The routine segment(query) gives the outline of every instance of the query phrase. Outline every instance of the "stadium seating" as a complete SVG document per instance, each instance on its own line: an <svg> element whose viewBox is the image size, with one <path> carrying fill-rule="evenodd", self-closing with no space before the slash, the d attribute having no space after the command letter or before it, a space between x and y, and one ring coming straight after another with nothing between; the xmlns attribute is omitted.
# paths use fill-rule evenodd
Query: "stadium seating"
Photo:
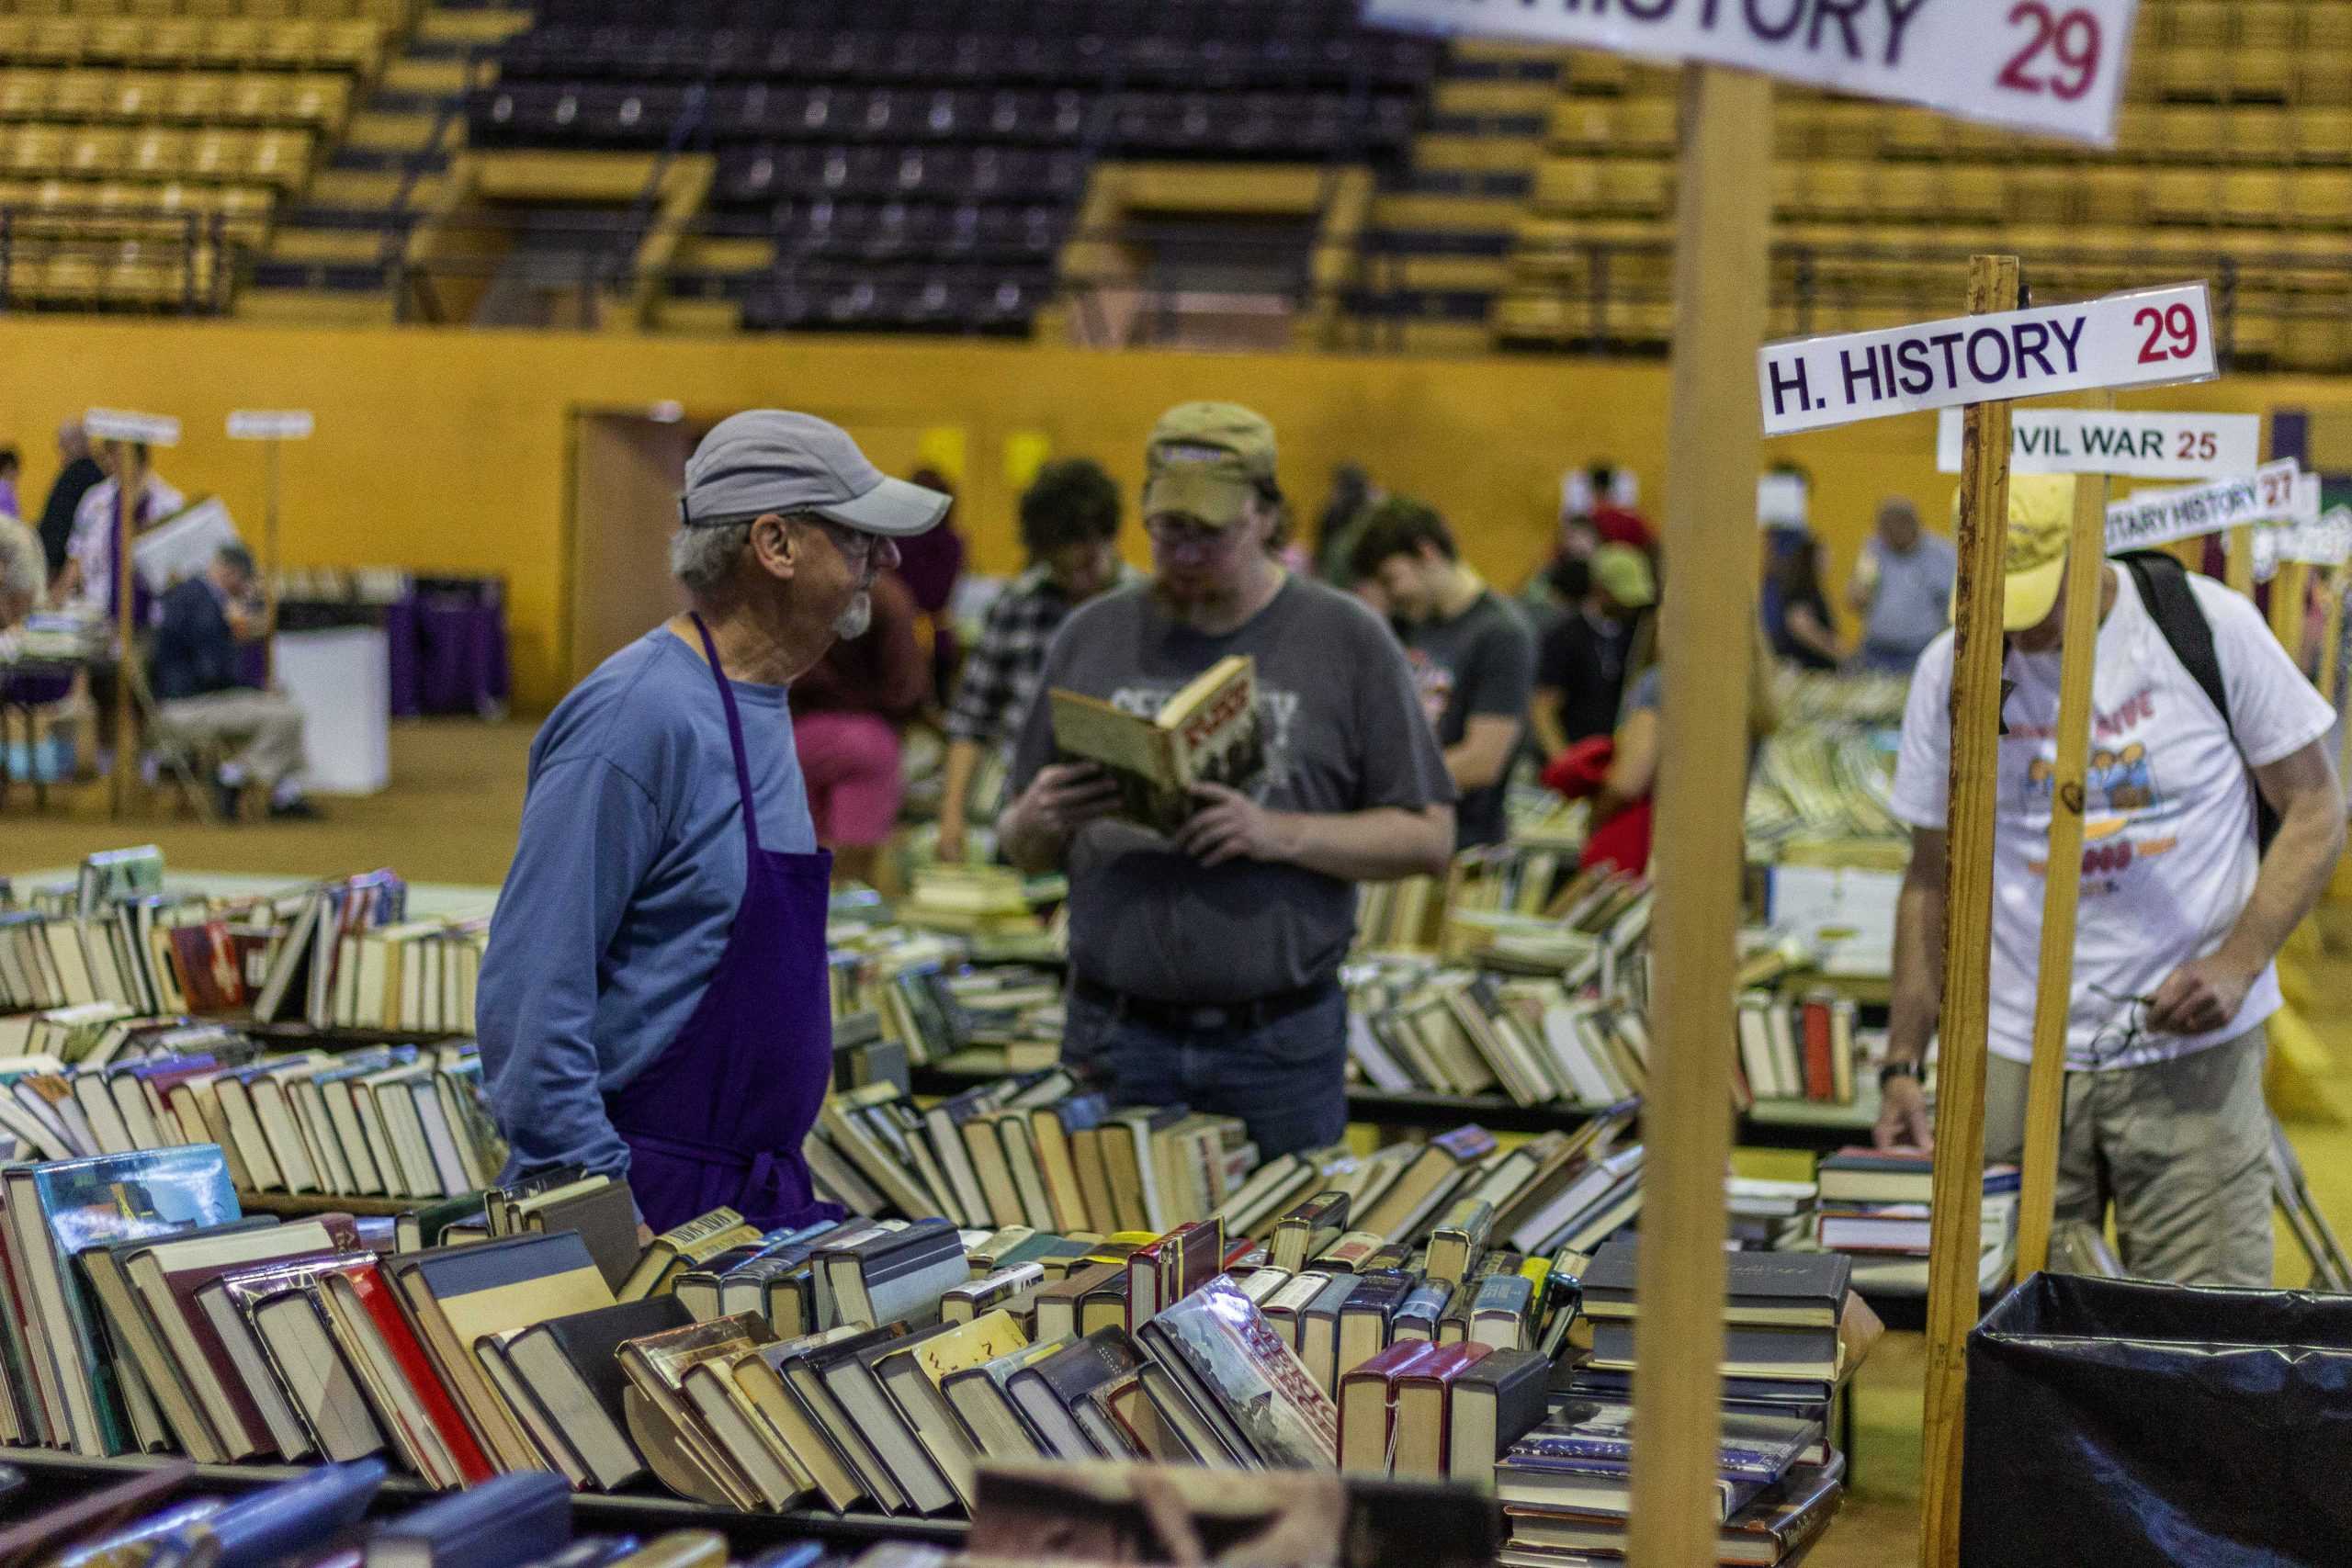
<svg viewBox="0 0 2352 1568"><path fill-rule="evenodd" d="M2220 302L2239 365L2342 369L2343 334L2328 323L2352 307L2352 6L2342 0L2143 0L2116 148L2111 154L1963 123L1928 111L1856 102L1784 87L1776 93L1776 331L1811 332L1886 325L1957 310L1971 248L2017 250L2039 297L2061 299L2199 276L2228 285ZM1600 289L1640 304L1643 275L1661 265L1672 235L1673 76L1661 70L1581 53L1568 58L1493 320L1497 339L1508 346L1663 346L1671 319L1657 316L1654 334L1623 338L1616 327L1651 318L1592 297Z"/></svg>
<svg viewBox="0 0 2352 1568"><path fill-rule="evenodd" d="M1053 266L1099 159L1323 163L1392 162L1410 141L1439 48L1430 41L1362 29L1353 0L695 0L651 11L631 0L544 0L533 26L503 45L497 82L472 94L468 128L473 147L646 151L679 146L681 123L718 155L718 175L697 238L770 243L772 264L749 271L681 271L673 287L689 295L738 299L745 326L1020 333L1053 293Z"/></svg>
<svg viewBox="0 0 2352 1568"><path fill-rule="evenodd" d="M262 243L277 205L304 185L322 148L341 131L360 85L379 69L389 41L413 20L413 0L6 0L0 4L0 299L16 307L190 310L220 309L239 253Z"/></svg>

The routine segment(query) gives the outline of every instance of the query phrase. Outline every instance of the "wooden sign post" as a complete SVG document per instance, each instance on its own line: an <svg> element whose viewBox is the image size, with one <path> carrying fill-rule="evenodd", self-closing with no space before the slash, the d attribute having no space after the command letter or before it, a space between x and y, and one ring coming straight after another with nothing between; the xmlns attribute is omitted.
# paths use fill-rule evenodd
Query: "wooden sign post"
<svg viewBox="0 0 2352 1568"><path fill-rule="evenodd" d="M137 767L132 661L139 656L136 646L134 539L136 513L148 474L137 448L176 446L180 424L175 418L117 410L90 409L83 421L86 435L107 444L117 493L115 543L111 589L116 631L117 672L112 734L113 759L109 780L109 813L118 819L128 812L130 781Z"/></svg>
<svg viewBox="0 0 2352 1568"><path fill-rule="evenodd" d="M314 431L314 418L309 411L233 411L227 419L227 433L232 439L262 441L266 456L265 547L261 570L264 597L263 638L269 674L274 678L275 639L277 616L277 581L281 568L279 547L280 454L284 441L308 438Z"/></svg>
<svg viewBox="0 0 2352 1568"><path fill-rule="evenodd" d="M2082 865L2087 767L2100 600L2105 583L2107 477L2077 473L2064 592L2061 675L2032 1043L2021 1160L2017 1273L2021 1279L2046 1268L2054 1215L2054 1198L2064 1099L2064 1072L2074 992L2072 978Z"/></svg>
<svg viewBox="0 0 2352 1568"><path fill-rule="evenodd" d="M1683 74L1668 501L1663 546L1673 577L1662 607L1661 754L1679 761L1660 773L1652 872L1659 900L1651 939L1654 994L1660 998L1645 1113L1644 1223L1636 1280L1634 1449L1629 1554L1633 1563L1665 1568L1714 1560L1718 1528L1714 1508L1726 1269L1721 1244L1727 1224L1724 1175L1731 1140L1730 1056L1723 1032L1723 1000L1735 995L1751 660L1761 558L1749 541L1762 447L1750 361L1766 331L1771 85L1764 77L1692 65Z"/></svg>
<svg viewBox="0 0 2352 1568"><path fill-rule="evenodd" d="M2011 439L2009 402L1999 400L1968 406L1961 500L1951 704L1944 975L1939 1021L1925 1394L1921 1560L1924 1568L1944 1568L1957 1560L1964 1416L1964 1338L1977 1321L1985 1040L1988 1025L1990 944L2004 637L2002 622ZM1973 316L2015 310L2019 296L2019 265L2014 256L1978 256L1970 266L1969 310Z"/></svg>

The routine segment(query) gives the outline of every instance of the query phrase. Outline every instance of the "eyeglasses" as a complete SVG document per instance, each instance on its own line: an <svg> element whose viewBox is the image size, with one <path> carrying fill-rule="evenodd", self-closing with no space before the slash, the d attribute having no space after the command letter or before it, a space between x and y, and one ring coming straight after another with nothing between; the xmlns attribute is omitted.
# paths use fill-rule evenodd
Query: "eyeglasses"
<svg viewBox="0 0 2352 1568"><path fill-rule="evenodd" d="M821 517L811 519L831 539L846 562L854 569L862 569L876 554L883 542L880 536L840 525Z"/></svg>
<svg viewBox="0 0 2352 1568"><path fill-rule="evenodd" d="M2154 1001L2151 996L2118 995L2094 984L2086 987L2094 995L2116 1006L2118 1012L2094 1034L2089 1044L2089 1068L2096 1071L2130 1055L2144 1039L2146 1032L2146 1010Z"/></svg>

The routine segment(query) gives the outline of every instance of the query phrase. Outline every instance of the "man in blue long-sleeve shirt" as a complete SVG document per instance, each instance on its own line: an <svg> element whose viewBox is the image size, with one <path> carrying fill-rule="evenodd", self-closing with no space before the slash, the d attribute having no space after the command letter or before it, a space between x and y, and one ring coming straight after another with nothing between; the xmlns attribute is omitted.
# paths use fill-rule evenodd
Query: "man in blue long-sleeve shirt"
<svg viewBox="0 0 2352 1568"><path fill-rule="evenodd" d="M716 426L689 462L670 564L694 607L616 653L562 701L534 741L519 848L501 896L479 987L477 1023L494 1109L517 1175L566 1164L628 1177L644 1219L663 1229L723 1204L770 1225L802 1211L811 1200L798 1149L830 1078L830 1018L823 931L830 857L818 853L795 748L786 687L841 637L864 629L874 577L898 558L892 540L933 525L947 498L880 475L838 428L804 415L756 410Z"/></svg>
<svg viewBox="0 0 2352 1568"><path fill-rule="evenodd" d="M155 737L160 743L187 750L209 745L228 751L214 782L222 818L234 821L246 786L257 784L266 793L272 819L315 819L320 813L303 797L302 776L306 763L304 712L287 694L246 684L239 648L260 634L261 617L252 557L241 545L223 546L204 575L180 581L160 598L150 649L150 687L156 703Z"/></svg>

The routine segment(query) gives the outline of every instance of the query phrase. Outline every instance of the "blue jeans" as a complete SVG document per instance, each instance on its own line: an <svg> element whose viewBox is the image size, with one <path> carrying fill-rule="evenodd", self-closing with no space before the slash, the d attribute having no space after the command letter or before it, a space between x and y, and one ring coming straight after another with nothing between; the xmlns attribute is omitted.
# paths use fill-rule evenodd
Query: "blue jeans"
<svg viewBox="0 0 2352 1568"><path fill-rule="evenodd" d="M1345 1087L1347 1017L1345 994L1335 985L1328 997L1261 1027L1178 1031L1116 1016L1110 1008L1073 994L1068 1001L1063 1062L1104 1086L1120 1104L1184 1105L1195 1111L1237 1116L1245 1122L1261 1160L1332 1145L1343 1136L1347 1115Z"/></svg>

